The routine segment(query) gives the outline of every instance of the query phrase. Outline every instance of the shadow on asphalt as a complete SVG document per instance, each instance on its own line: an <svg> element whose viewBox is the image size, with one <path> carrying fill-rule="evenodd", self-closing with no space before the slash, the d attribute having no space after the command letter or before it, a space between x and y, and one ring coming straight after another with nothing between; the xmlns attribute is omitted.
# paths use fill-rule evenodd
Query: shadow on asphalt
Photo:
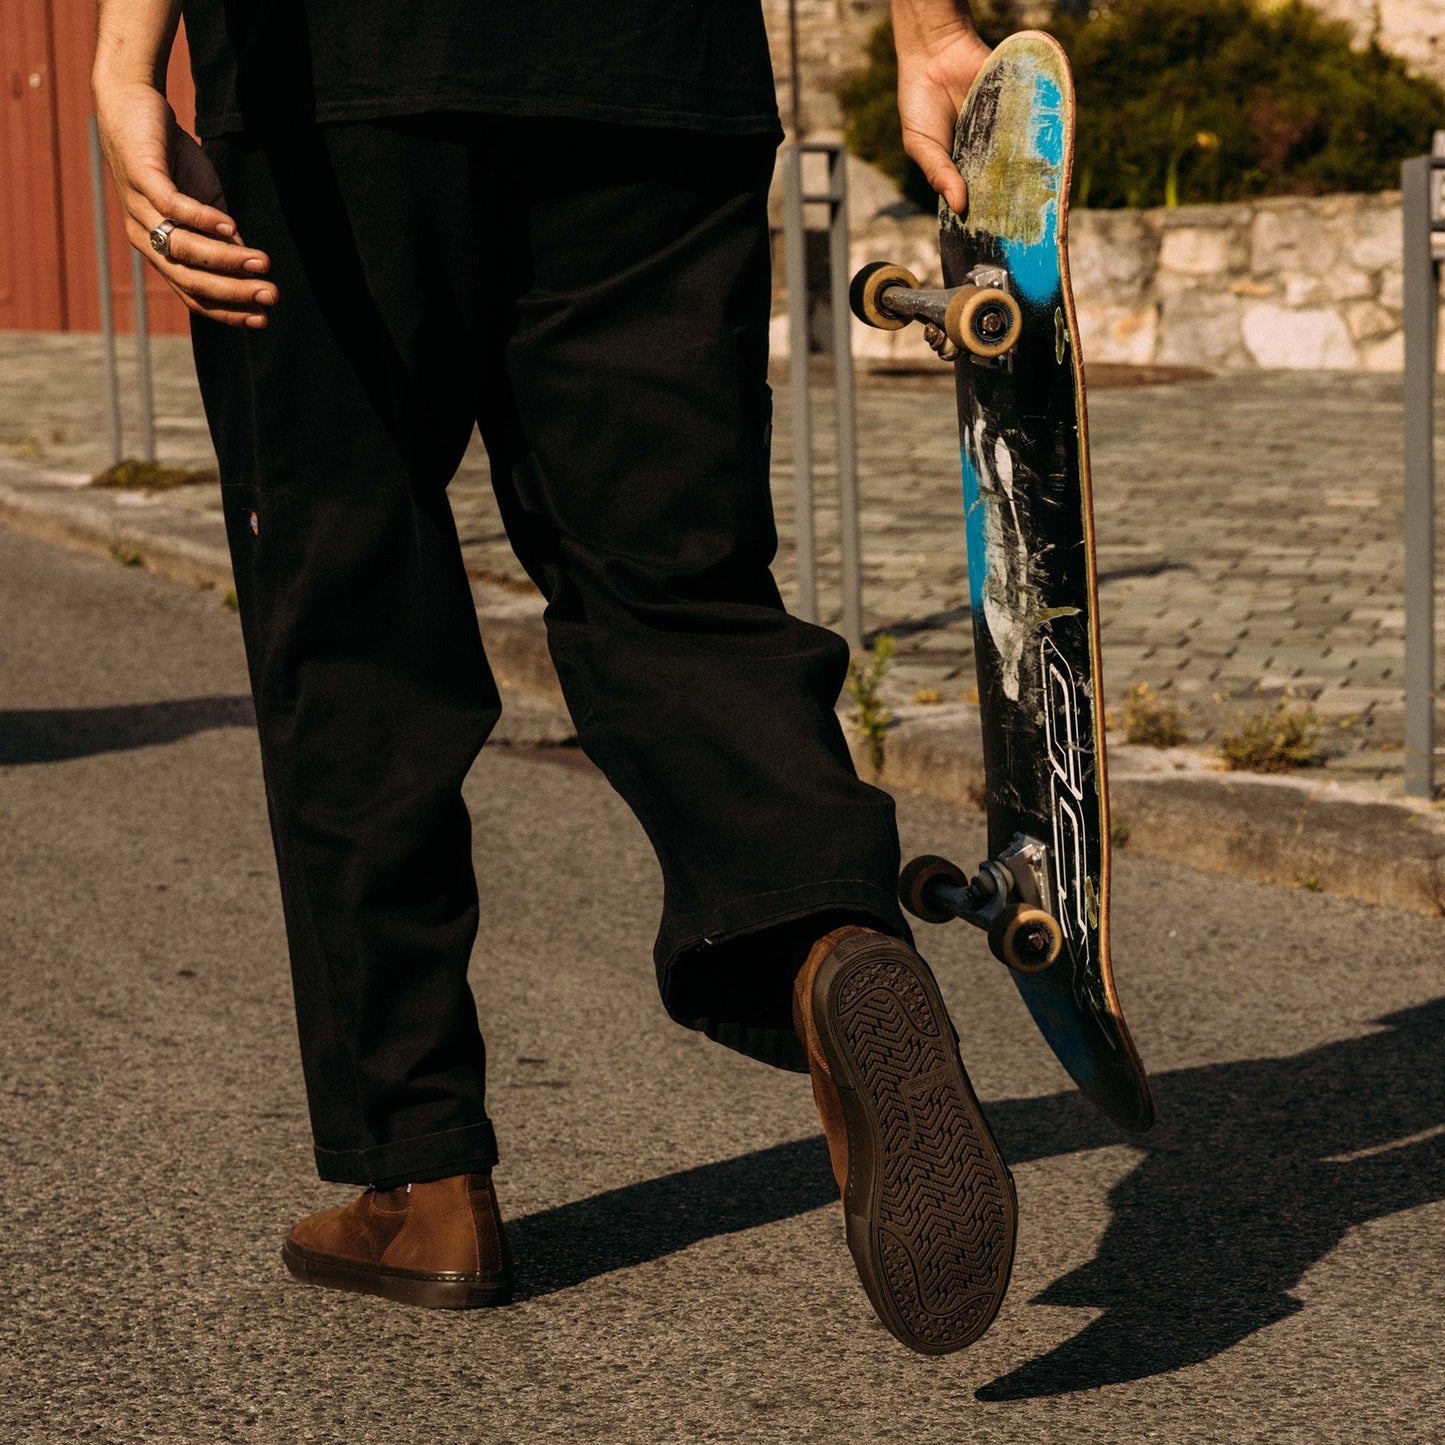
<svg viewBox="0 0 1445 1445"><path fill-rule="evenodd" d="M1166 1374L1217 1356L1253 1333L1304 1308L1291 1291L1358 1224L1445 1198L1445 997L1382 1018L1378 1032L1293 1055L1180 1070L1153 1079L1160 1122L1148 1136L1126 1136L1096 1114L1078 1093L990 1103L987 1110L1007 1159L1018 1164L1122 1143L1141 1152L1139 1164L1110 1193L1112 1217L1093 1259L1050 1285L1031 1302L1104 1311L1064 1344L978 1389L979 1400L1003 1401L1059 1395ZM820 1136L654 1179L521 1219L511 1226L519 1256L529 1261L522 1297L550 1294L607 1272L665 1256L706 1238L761 1226L833 1203L837 1196Z"/></svg>
<svg viewBox="0 0 1445 1445"><path fill-rule="evenodd" d="M254 710L250 696L223 696L90 708L0 710L0 766L52 762L170 743L200 732L227 727L255 728Z"/></svg>
<svg viewBox="0 0 1445 1445"><path fill-rule="evenodd" d="M527 1263L519 1273L518 1299L532 1298L564 1290L611 1271L638 1265L682 1250L702 1240L786 1220L835 1202L838 1197L822 1135L641 1182L507 1223L516 1256Z"/></svg>
<svg viewBox="0 0 1445 1445"><path fill-rule="evenodd" d="M1380 1019L1381 1031L1281 1058L1258 1059L1177 1071L1154 1080L1160 1125L1141 1139L1118 1134L1078 1097L1007 1102L989 1109L1006 1156L1020 1162L1123 1141L1143 1151L1139 1164L1110 1194L1112 1217L1093 1260L1042 1290L1034 1303L1100 1309L1105 1312L1064 1344L976 1391L978 1399L1000 1401L1056 1395L1163 1374L1216 1357L1251 1334L1304 1308L1291 1291L1358 1224L1445 1198L1445 1003L1445 997Z"/></svg>

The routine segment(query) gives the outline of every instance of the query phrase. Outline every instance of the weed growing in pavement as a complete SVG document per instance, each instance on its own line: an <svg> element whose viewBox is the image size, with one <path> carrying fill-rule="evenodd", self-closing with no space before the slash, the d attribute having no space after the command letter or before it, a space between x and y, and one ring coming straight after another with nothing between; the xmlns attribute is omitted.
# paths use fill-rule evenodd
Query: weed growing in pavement
<svg viewBox="0 0 1445 1445"><path fill-rule="evenodd" d="M892 715L881 700L880 687L896 649L896 641L890 633L876 636L870 651L850 657L846 686L856 705L851 720L863 739L871 767L875 773L881 772L884 760L886 730L892 721Z"/></svg>
<svg viewBox="0 0 1445 1445"><path fill-rule="evenodd" d="M1266 704L1242 719L1237 727L1223 732L1219 742L1219 754L1229 769L1265 773L1284 773L1321 763L1324 759L1317 747L1324 724L1309 701L1299 704L1287 693L1276 703Z"/></svg>
<svg viewBox="0 0 1445 1445"><path fill-rule="evenodd" d="M221 599L221 606L225 609L231 611L238 611L238 600L237 595L234 589L230 589L225 592Z"/></svg>
<svg viewBox="0 0 1445 1445"><path fill-rule="evenodd" d="M1128 844L1131 834L1128 824L1116 818L1112 818L1110 824L1110 840L1113 846L1122 848Z"/></svg>
<svg viewBox="0 0 1445 1445"><path fill-rule="evenodd" d="M142 551L128 544L121 542L115 542L109 552L113 560L125 567L139 567L144 565L145 559Z"/></svg>
<svg viewBox="0 0 1445 1445"><path fill-rule="evenodd" d="M1298 885L1302 890L1319 893L1323 891L1323 885L1318 877L1313 875L1308 875L1298 880Z"/></svg>
<svg viewBox="0 0 1445 1445"><path fill-rule="evenodd" d="M1146 683L1140 682L1130 689L1125 702L1124 721L1125 740L1129 743L1164 748L1180 745L1186 740L1181 711L1171 702L1163 699Z"/></svg>
<svg viewBox="0 0 1445 1445"><path fill-rule="evenodd" d="M151 491L164 490L193 483L210 483L218 480L214 469L169 467L158 463L132 459L124 459L92 477L90 485L96 487Z"/></svg>
<svg viewBox="0 0 1445 1445"><path fill-rule="evenodd" d="M942 694L937 688L923 688L914 693L913 702L918 705L937 705L942 703Z"/></svg>

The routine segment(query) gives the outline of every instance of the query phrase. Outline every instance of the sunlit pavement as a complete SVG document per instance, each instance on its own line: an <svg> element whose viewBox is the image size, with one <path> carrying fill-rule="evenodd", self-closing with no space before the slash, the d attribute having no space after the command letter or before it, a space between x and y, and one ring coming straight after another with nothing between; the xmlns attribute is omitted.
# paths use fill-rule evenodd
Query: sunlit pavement
<svg viewBox="0 0 1445 1445"><path fill-rule="evenodd" d="M910 1356L876 1325L851 1269L806 1080L769 1071L667 1023L656 1000L649 954L660 885L641 832L607 786L568 753L489 751L469 783L484 916L473 976L492 1056L492 1107L505 1157L497 1175L524 1281L514 1306L455 1317L294 1285L281 1268L278 1245L295 1216L347 1195L313 1178L279 913L236 619L214 599L133 570L0 533L0 987L0 1107L8 1222L0 1322L0 1439L19 1441L715 1441L1426 1440L1445 1434L1445 1296L1445 931L1425 918L1123 856L1117 864L1116 947L1123 999L1156 1085L1161 1123L1142 1141L1122 1137L1080 1101L1037 1037L1007 977L961 924L922 935L956 1015L969 1068L1018 1178L1022 1221L1013 1291L991 1332L969 1352L939 1361ZM977 816L902 798L905 847L980 856Z"/></svg>

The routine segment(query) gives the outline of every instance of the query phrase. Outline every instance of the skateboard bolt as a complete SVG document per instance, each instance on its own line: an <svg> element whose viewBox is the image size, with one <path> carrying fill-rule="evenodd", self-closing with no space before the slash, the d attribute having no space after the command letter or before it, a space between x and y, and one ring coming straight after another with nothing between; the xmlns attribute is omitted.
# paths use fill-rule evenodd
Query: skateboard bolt
<svg viewBox="0 0 1445 1445"><path fill-rule="evenodd" d="M1002 315L994 310L984 314L980 319L979 326L981 331L986 337L995 338L1003 331L1005 323Z"/></svg>
<svg viewBox="0 0 1445 1445"><path fill-rule="evenodd" d="M1021 957L1030 961L1046 957L1050 946L1050 940L1046 931L1038 927L1031 927L1021 930L1018 939L1018 951Z"/></svg>

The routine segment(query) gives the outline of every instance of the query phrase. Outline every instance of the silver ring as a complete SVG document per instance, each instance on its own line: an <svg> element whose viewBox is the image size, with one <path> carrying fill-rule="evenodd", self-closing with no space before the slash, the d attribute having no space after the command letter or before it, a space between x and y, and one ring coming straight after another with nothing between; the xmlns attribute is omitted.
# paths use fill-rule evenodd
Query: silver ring
<svg viewBox="0 0 1445 1445"><path fill-rule="evenodd" d="M170 248L170 241L171 233L176 229L177 223L169 219L164 219L149 232L149 239L153 249L159 254L169 259L171 255Z"/></svg>

